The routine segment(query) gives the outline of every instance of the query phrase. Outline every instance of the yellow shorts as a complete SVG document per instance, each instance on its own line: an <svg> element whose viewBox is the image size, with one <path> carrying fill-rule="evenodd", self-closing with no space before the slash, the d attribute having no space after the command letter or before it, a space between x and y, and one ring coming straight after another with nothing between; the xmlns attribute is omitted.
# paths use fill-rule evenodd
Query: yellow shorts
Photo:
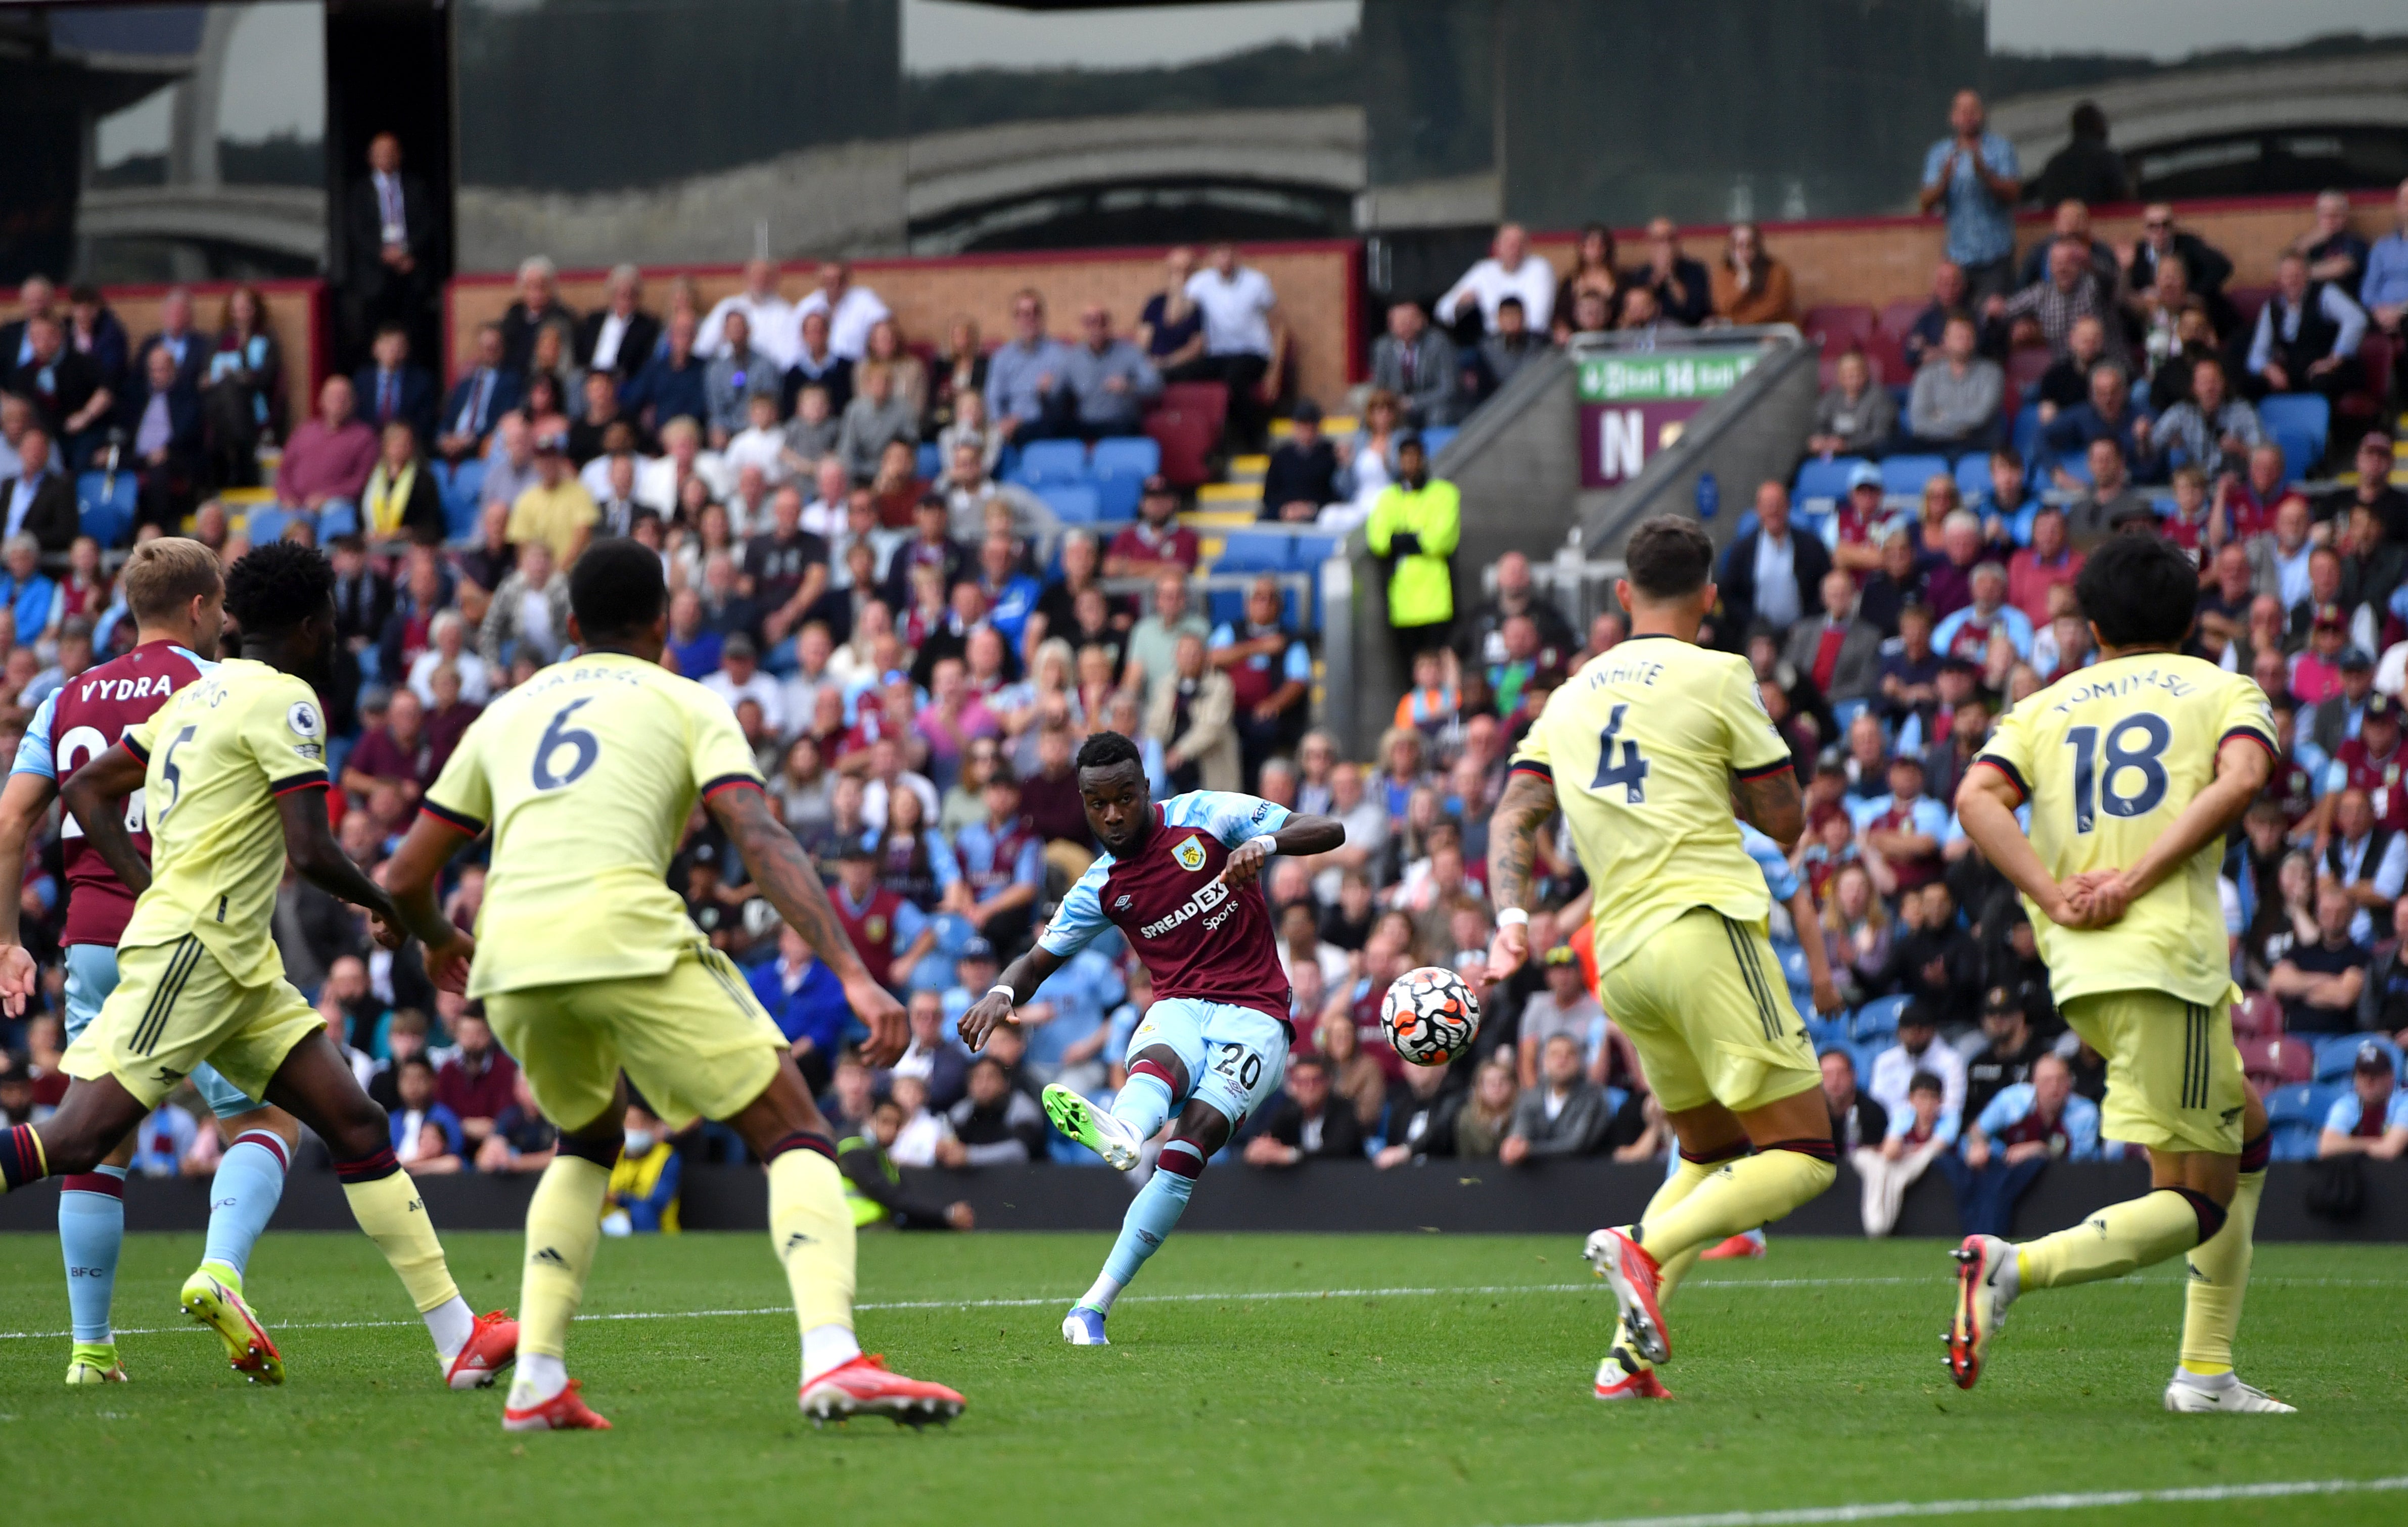
<svg viewBox="0 0 2408 1527"><path fill-rule="evenodd" d="M1742 924L1701 906L1683 914L1598 979L1598 996L1607 1012L1635 1045L1648 1084L1667 1111L1677 1112L1717 1102L1734 1112L1748 1112L1821 1085L1819 1067L1786 988L1763 922Z"/></svg>
<svg viewBox="0 0 2408 1527"><path fill-rule="evenodd" d="M2077 1035L2108 1061L2107 1086L2101 1115L2102 1136L2158 1149L2237 1155L2241 1148L2246 1089L2241 1062L2232 1035L2229 994L2209 1007L2160 992L2133 990L2078 996L2061 1005L2065 1019Z"/></svg>
<svg viewBox="0 0 2408 1527"><path fill-rule="evenodd" d="M63 1058L62 1068L69 1077L91 1080L113 1074L145 1106L155 1106L204 1061L250 1098L265 1098L268 1083L294 1046L324 1028L324 1020L290 983L280 978L257 987L239 986L205 945L190 934L171 944L118 949L119 983Z"/></svg>
<svg viewBox="0 0 2408 1527"><path fill-rule="evenodd" d="M781 1033L752 993L741 972L725 955L699 942L685 947L671 968L659 976L552 985L490 994L484 1006L496 1037L521 1067L544 1114L566 1130L579 1131L609 1108L623 1067L659 1118L680 1130L698 1116L722 1120L740 1112L767 1088L787 1044Z"/></svg>

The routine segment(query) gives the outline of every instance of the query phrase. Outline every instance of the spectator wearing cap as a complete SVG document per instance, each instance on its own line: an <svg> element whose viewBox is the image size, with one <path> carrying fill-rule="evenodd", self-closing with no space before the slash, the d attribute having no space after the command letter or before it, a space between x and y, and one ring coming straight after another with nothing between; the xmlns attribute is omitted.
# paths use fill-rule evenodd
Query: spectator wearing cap
<svg viewBox="0 0 2408 1527"><path fill-rule="evenodd" d="M1460 541L1461 498L1455 483L1430 478L1425 446L1418 435L1407 433L1397 439L1398 477L1380 495L1366 524L1367 548L1372 555L1390 561L1386 612L1398 652L1399 675L1410 675L1414 652L1445 645L1455 619L1452 558Z"/></svg>
<svg viewBox="0 0 2408 1527"><path fill-rule="evenodd" d="M1308 709L1312 658L1305 645L1285 624L1283 596L1277 581L1267 574L1253 580L1240 621L1218 623L1207 637L1211 664L1229 676L1233 685L1234 721L1239 736L1243 778L1254 781L1264 762L1274 754L1290 751L1303 734Z"/></svg>
<svg viewBox="0 0 2408 1527"><path fill-rule="evenodd" d="M355 393L350 378L335 375L320 386L318 413L294 430L284 448L275 479L278 505L286 510L333 516L323 529L327 535L356 526L357 502L376 464L378 444L375 431L355 417Z"/></svg>
<svg viewBox="0 0 2408 1527"><path fill-rule="evenodd" d="M1112 335L1109 311L1102 305L1090 303L1081 312L1081 343L1068 350L1064 369L1078 435L1090 442L1110 435L1138 435L1145 407L1161 393L1164 380L1135 341Z"/></svg>
<svg viewBox="0 0 2408 1527"><path fill-rule="evenodd" d="M1299 523L1312 523L1323 507L1343 498L1337 486L1339 464L1335 446L1322 435L1323 409L1310 398L1299 400L1293 411L1291 435L1272 450L1264 479L1262 520Z"/></svg>
<svg viewBox="0 0 2408 1527"><path fill-rule="evenodd" d="M1825 571L1820 583L1820 607L1815 619L1802 620L1792 627L1782 655L1788 666L1811 678L1817 692L1832 704L1871 700L1879 692L1882 633L1860 615L1860 599L1853 576L1835 566Z"/></svg>
<svg viewBox="0 0 2408 1527"><path fill-rule="evenodd" d="M962 913L996 949L1016 949L1031 929L1035 908L1044 891L1043 840L1022 807L1020 784L1009 762L996 764L982 791L985 820L964 826L953 837L968 905Z"/></svg>
<svg viewBox="0 0 2408 1527"><path fill-rule="evenodd" d="M1519 223L1500 224L1493 239L1489 255L1475 263L1435 304L1434 312L1439 323L1454 327L1460 323L1466 300L1477 307L1484 332L1491 335L1500 332L1499 312L1506 300L1516 301L1529 328L1544 332L1552 321L1557 278L1552 266L1529 250L1526 232Z"/></svg>
<svg viewBox="0 0 2408 1527"><path fill-rule="evenodd" d="M1856 574L1870 574L1883 566L1883 544L1899 519L1886 508L1881 468L1870 462L1860 462L1849 468L1842 495L1835 507L1836 538L1832 553L1834 564Z"/></svg>
<svg viewBox="0 0 2408 1527"><path fill-rule="evenodd" d="M1966 1091L1965 1063L1958 1051L1939 1040L1940 1014L1928 1001L1909 1001L1899 1015L1895 1043L1877 1053L1864 1090L1885 1109L1889 1123L1886 1138L1903 1136L1915 1115L1909 1093L1915 1074L1928 1073L1941 1078L1942 1088L1940 1133L1950 1141L1958 1136Z"/></svg>
<svg viewBox="0 0 2408 1527"><path fill-rule="evenodd" d="M2305 738L2323 758L2330 759L2344 741L2360 734L2366 706L2377 687L2375 665L2361 649L2345 648L2338 661L2341 678L2339 689L2313 705L2302 723Z"/></svg>
<svg viewBox="0 0 2408 1527"><path fill-rule="evenodd" d="M748 699L760 707L763 724L770 733L783 735L789 730L789 720L784 711L784 691L780 681L760 668L757 647L750 635L739 630L724 636L718 667L701 678L702 686L723 700L732 711Z"/></svg>
<svg viewBox="0 0 2408 1527"><path fill-rule="evenodd" d="M1201 554L1196 532L1177 522L1181 499L1167 478L1158 474L1145 479L1139 501L1139 521L1117 533L1106 551L1103 569L1106 577L1143 577L1175 573L1183 577L1194 572Z"/></svg>
<svg viewBox="0 0 2408 1527"><path fill-rule="evenodd" d="M2345 791L2356 790L2365 792L2374 820L2379 828L2395 834L2408 829L2408 755L2402 755L2401 702L2380 692L2366 692L2358 698L2357 733L2342 739L2331 750L2324 779L2324 793L2315 821L2320 833L2328 831L2335 803Z"/></svg>
<svg viewBox="0 0 2408 1527"><path fill-rule="evenodd" d="M1985 1044L1966 1061L1966 1111L1978 1118L1995 1097L2007 1087L2028 1081L2036 1060L2051 1049L2033 1027L2022 996L2003 985L1994 985L1985 992L1980 1013Z"/></svg>
<svg viewBox="0 0 2408 1527"><path fill-rule="evenodd" d="M1968 1234L2003 1235L2011 1232L2014 1206L2051 1162L2100 1160L2100 1106L2073 1092L2071 1072L2064 1060L2051 1052L2034 1062L2030 1079L2007 1086L1995 1095L1964 1135L1961 1155L1943 1155L1937 1163L1955 1188L1960 1226Z"/></svg>
<svg viewBox="0 0 2408 1527"><path fill-rule="evenodd" d="M1947 835L1950 817L1946 806L1924 792L1927 772L1923 760L1914 752L1901 751L1889 760L1887 770L1888 793L1862 803L1852 809L1864 846L1880 853L1889 865L1901 892L1914 891L1938 880L1944 869L1940 852Z"/></svg>
<svg viewBox="0 0 2408 1527"><path fill-rule="evenodd" d="M2366 312L2353 300L2342 282L2329 279L2312 285L2309 257L2297 251L2285 253L2277 264L2275 291L2261 307L2247 355L2245 390L2259 397L2271 393L2315 392L2335 400L2356 388L2357 378L2348 364L2357 354L2369 322Z"/></svg>
<svg viewBox="0 0 2408 1527"><path fill-rule="evenodd" d="M1978 354L1974 322L1962 318L1948 321L1939 351L1915 373L1906 413L1911 450L1945 453L1994 447L2003 436L2002 401L2005 377L1997 363Z"/></svg>
<svg viewBox="0 0 2408 1527"><path fill-rule="evenodd" d="M1523 1088L1539 1086L1542 1053L1548 1041L1561 1035L1579 1045L1584 1065L1592 1065L1602 1057L1607 1036L1607 1018L1600 1005L1588 987L1573 949L1565 944L1547 949L1541 959L1544 986L1524 1000L1515 1043L1516 1064Z"/></svg>
<svg viewBox="0 0 2408 1527"><path fill-rule="evenodd" d="M1955 95L1949 112L1950 136L1932 145L1926 156L1917 200L1920 210L1945 216L1945 254L1963 270L1970 293L1976 301L2005 294L2013 283L2014 208L2021 198L2020 167L2013 144L2001 136L1985 130L1986 112L1979 93L1964 89Z"/></svg>
<svg viewBox="0 0 2408 1527"><path fill-rule="evenodd" d="M1971 602L1943 618L1932 633L1932 646L1944 657L1956 657L1978 664L1985 659L1993 631L2003 631L2019 658L2029 659L2035 630L2030 618L2008 600L2010 581L2008 568L1994 561L1983 561L1975 564L1971 578Z"/></svg>
<svg viewBox="0 0 2408 1527"><path fill-rule="evenodd" d="M1453 342L1442 332L1431 326L1418 303L1401 300L1389 307L1386 332L1373 344L1370 362L1372 386L1395 393L1403 403L1405 423L1413 429L1455 424L1460 413L1460 369Z"/></svg>
<svg viewBox="0 0 2408 1527"><path fill-rule="evenodd" d="M2353 1066L2351 1093L2334 1101L2319 1135L2317 1154L2320 1159L2357 1154L2379 1160L2397 1160L2408 1147L2408 1094L2398 1090L2392 1053L2376 1041L2361 1042Z"/></svg>
<svg viewBox="0 0 2408 1527"><path fill-rule="evenodd" d="M598 507L576 475L567 452L565 433L547 433L534 442L537 479L511 504L508 530L509 541L522 547L538 540L550 547L555 566L566 568L582 552L599 518Z"/></svg>
<svg viewBox="0 0 2408 1527"><path fill-rule="evenodd" d="M1759 484L1755 498L1756 525L1735 538L1724 555L1719 582L1730 629L1742 633L1761 625L1782 635L1805 618L1821 614L1824 576L1831 570L1831 559L1820 537L1794 532L1788 490L1780 480L1769 478Z"/></svg>

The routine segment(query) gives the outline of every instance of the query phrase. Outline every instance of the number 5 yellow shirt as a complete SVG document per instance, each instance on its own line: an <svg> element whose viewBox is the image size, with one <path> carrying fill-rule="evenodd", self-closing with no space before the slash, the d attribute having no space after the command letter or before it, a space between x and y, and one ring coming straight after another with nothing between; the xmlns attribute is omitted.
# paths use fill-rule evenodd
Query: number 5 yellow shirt
<svg viewBox="0 0 2408 1527"><path fill-rule="evenodd" d="M2124 868L2135 863L2214 778L2219 748L2230 736L2247 737L2278 755L2270 702L2253 679L2187 656L2144 653L2101 662L2028 697L2003 717L1976 762L2003 773L2030 804L2029 840L2050 875L2060 880L2089 870ZM2214 840L2103 930L2067 930L2028 906L2057 1004L2092 993L2137 990L2161 992L2211 1007L2232 992L2226 931L2216 882L2224 844Z"/></svg>
<svg viewBox="0 0 2408 1527"><path fill-rule="evenodd" d="M470 834L494 834L469 992L473 996L574 982L660 975L699 936L666 876L696 800L718 790L761 784L753 757L728 706L698 684L633 657L600 652L553 665L494 701L472 724L423 803L425 810Z"/></svg>

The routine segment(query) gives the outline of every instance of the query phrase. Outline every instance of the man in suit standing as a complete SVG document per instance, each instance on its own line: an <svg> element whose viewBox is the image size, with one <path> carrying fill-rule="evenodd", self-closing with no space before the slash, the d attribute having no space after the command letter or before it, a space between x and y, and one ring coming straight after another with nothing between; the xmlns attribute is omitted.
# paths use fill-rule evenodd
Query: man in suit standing
<svg viewBox="0 0 2408 1527"><path fill-rule="evenodd" d="M172 288L162 300L160 331L145 337L136 349L127 376L137 391L143 388L149 376L148 357L152 349L166 348L175 360L177 386L198 392L214 346L211 337L193 327L193 299L185 287Z"/></svg>
<svg viewBox="0 0 2408 1527"><path fill-rule="evenodd" d="M498 324L489 322L480 327L475 343L475 363L452 389L443 407L436 443L438 453L454 464L466 457L481 453L499 419L518 403L523 387L520 376L503 366L503 340Z"/></svg>
<svg viewBox="0 0 2408 1527"><path fill-rule="evenodd" d="M1818 536L1795 533L1791 522L1789 495L1784 483L1769 478L1757 490L1755 506L1757 526L1734 539L1725 555L1720 581L1729 644L1735 647L1758 624L1770 627L1778 638L1805 617L1821 614L1823 578L1832 567L1829 552Z"/></svg>
<svg viewBox="0 0 2408 1527"><path fill-rule="evenodd" d="M396 421L408 424L417 437L422 450L431 448L437 433L437 387L432 374L411 361L408 330L396 321L380 325L373 343L371 363L359 370L354 378L354 390L366 421L379 429Z"/></svg>
<svg viewBox="0 0 2408 1527"><path fill-rule="evenodd" d="M574 353L577 364L585 371L603 371L624 386L641 371L656 350L663 332L658 319L642 308L640 271L629 263L615 266L607 278L605 306L585 317L576 329Z"/></svg>
<svg viewBox="0 0 2408 1527"><path fill-rule="evenodd" d="M1375 341L1372 353L1372 386L1395 392L1404 402L1407 422L1414 428L1453 425L1460 416L1461 392L1455 347L1442 332L1431 327L1418 303L1398 302L1389 308L1387 333Z"/></svg>
<svg viewBox="0 0 2408 1527"><path fill-rule="evenodd" d="M422 338L431 332L430 300L445 269L434 200L423 178L404 172L401 143L390 131L372 137L367 153L369 177L352 184L346 202L346 295L354 344L386 321L399 321Z"/></svg>
<svg viewBox="0 0 2408 1527"><path fill-rule="evenodd" d="M19 443L20 469L18 475L0 483L0 540L22 534L35 536L45 551L68 549L79 530L79 515L74 487L63 473L52 469L50 435L42 425L28 426Z"/></svg>
<svg viewBox="0 0 2408 1527"><path fill-rule="evenodd" d="M1830 704L1870 700L1879 692L1881 631L1859 616L1855 578L1844 569L1832 568L1821 578L1822 618L1800 620L1792 626L1782 657L1799 675L1811 678L1821 696Z"/></svg>

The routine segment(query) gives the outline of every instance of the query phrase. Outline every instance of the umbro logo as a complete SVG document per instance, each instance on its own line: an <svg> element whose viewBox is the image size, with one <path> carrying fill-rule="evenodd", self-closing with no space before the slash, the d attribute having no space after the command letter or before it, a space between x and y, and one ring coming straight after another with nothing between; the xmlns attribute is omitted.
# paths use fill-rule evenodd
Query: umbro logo
<svg viewBox="0 0 2408 1527"><path fill-rule="evenodd" d="M530 1262L565 1268L568 1265L565 1257L555 1248L547 1247L532 1254Z"/></svg>
<svg viewBox="0 0 2408 1527"><path fill-rule="evenodd" d="M1125 910L1131 906L1133 898L1130 894L1125 893L1118 897L1114 905L1114 910Z"/></svg>

